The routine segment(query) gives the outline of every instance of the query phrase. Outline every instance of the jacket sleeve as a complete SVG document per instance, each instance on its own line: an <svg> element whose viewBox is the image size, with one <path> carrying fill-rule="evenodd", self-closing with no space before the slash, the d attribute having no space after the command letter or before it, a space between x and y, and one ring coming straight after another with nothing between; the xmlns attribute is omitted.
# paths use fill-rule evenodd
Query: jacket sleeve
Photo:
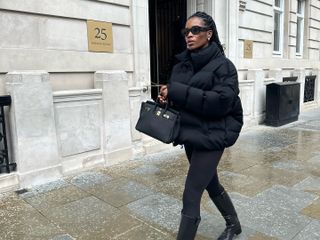
<svg viewBox="0 0 320 240"><path fill-rule="evenodd" d="M233 104L236 98L239 93L237 72L235 68L231 62L227 62L222 68L222 71L218 71L218 75L216 77L215 81L215 85L211 91L207 91L184 84L179 82L171 81L168 87L168 97L173 103L175 105L186 110L205 117L214 118L222 117L228 114L232 110Z"/></svg>

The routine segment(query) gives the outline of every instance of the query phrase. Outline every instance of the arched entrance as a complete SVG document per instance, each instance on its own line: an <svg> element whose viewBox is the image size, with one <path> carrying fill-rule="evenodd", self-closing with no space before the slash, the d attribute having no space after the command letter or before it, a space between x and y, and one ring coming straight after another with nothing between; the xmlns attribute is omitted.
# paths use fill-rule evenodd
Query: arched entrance
<svg viewBox="0 0 320 240"><path fill-rule="evenodd" d="M187 0L149 0L149 15L150 37L150 47L151 81L152 90L151 92L152 98L156 98L158 91L158 85L167 83L173 66L175 62L174 56L185 48L184 38L180 33L180 31L184 26L186 20L187 10Z"/></svg>

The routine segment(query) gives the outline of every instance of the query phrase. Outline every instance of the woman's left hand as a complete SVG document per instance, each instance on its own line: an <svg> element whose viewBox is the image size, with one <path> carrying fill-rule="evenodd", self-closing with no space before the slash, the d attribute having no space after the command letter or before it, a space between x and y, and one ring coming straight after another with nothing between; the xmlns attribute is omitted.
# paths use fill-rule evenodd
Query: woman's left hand
<svg viewBox="0 0 320 240"><path fill-rule="evenodd" d="M159 101L161 104L165 104L167 102L167 98L168 92L167 85L163 85L160 87L160 91L158 97Z"/></svg>

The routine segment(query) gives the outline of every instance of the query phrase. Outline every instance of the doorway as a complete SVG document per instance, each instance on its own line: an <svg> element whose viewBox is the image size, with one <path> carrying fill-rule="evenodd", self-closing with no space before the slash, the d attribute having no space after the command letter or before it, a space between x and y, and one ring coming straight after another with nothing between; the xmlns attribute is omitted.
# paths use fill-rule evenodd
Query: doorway
<svg viewBox="0 0 320 240"><path fill-rule="evenodd" d="M151 98L156 99L159 89L159 85L167 83L169 79L173 65L175 64L175 55L181 52L185 49L185 43L184 38L180 33L180 31L184 26L186 20L187 10L187 0L149 0L149 6L150 46L151 82Z"/></svg>

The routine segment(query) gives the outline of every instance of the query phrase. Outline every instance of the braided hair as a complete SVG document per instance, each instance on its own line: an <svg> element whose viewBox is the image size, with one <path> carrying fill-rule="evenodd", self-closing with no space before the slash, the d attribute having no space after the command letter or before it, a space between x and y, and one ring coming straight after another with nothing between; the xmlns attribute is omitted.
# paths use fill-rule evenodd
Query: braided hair
<svg viewBox="0 0 320 240"><path fill-rule="evenodd" d="M212 42L215 42L219 48L222 54L225 55L224 50L219 38L217 30L216 25L212 17L206 13L204 12L198 11L189 17L188 20L194 17L196 17L202 19L204 22L206 27L207 27L213 31L213 37L208 41Z"/></svg>

